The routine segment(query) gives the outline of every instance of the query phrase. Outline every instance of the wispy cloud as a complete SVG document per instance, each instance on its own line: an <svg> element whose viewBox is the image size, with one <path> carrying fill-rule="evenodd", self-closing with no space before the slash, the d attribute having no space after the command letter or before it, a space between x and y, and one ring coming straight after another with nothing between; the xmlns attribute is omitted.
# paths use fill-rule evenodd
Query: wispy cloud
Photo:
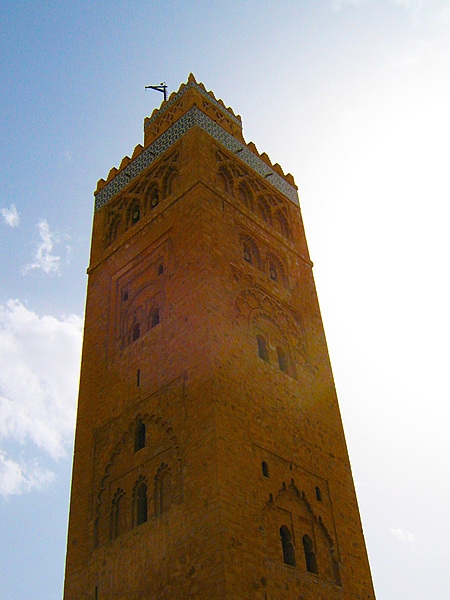
<svg viewBox="0 0 450 600"><path fill-rule="evenodd" d="M29 464L24 463L20 464L6 457L6 455L0 451L0 495L7 496L19 494L25 491L30 491L33 489L41 489L50 483L55 479L54 473L46 469L41 469L35 460Z"/></svg>
<svg viewBox="0 0 450 600"><path fill-rule="evenodd" d="M82 318L74 315L61 319L50 316L40 317L16 300L0 306L0 354L2 358L2 367L0 371L0 442L4 448L0 452L0 494L6 495L44 486L52 480L53 474L39 465L39 457L46 456L52 460L64 456L73 434L81 345ZM21 451L15 456L5 453L5 442L10 446L19 443ZM25 454L31 458L24 459Z"/></svg>
<svg viewBox="0 0 450 600"><path fill-rule="evenodd" d="M391 528L390 533L394 535L394 536L410 545L410 547L413 551L415 548L415 536L411 531L400 528L396 528L398 529Z"/></svg>
<svg viewBox="0 0 450 600"><path fill-rule="evenodd" d="M8 208L0 208L0 212L3 222L11 227L16 227L19 225L20 217L15 205L13 204Z"/></svg>
<svg viewBox="0 0 450 600"><path fill-rule="evenodd" d="M337 11L341 10L344 6L348 6L359 7L369 3L373 0L332 0L332 8ZM391 0L393 4L400 6L406 10L411 10L418 11L422 8L423 4L423 0Z"/></svg>
<svg viewBox="0 0 450 600"><path fill-rule="evenodd" d="M411 9L415 11L418 11L422 9L423 5L423 0L392 0L394 4L395 4L402 7L407 10Z"/></svg>
<svg viewBox="0 0 450 600"><path fill-rule="evenodd" d="M359 7L368 2L368 0L332 0L332 6L333 10L338 11L340 11L344 6L348 5L356 7Z"/></svg>
<svg viewBox="0 0 450 600"><path fill-rule="evenodd" d="M55 246L60 243L60 237L55 233L50 231L50 228L46 220L41 220L37 226L41 242L38 245L33 261L25 266L23 270L24 274L31 270L38 269L42 269L47 274L60 274L61 266L61 257L58 255L53 253Z"/></svg>

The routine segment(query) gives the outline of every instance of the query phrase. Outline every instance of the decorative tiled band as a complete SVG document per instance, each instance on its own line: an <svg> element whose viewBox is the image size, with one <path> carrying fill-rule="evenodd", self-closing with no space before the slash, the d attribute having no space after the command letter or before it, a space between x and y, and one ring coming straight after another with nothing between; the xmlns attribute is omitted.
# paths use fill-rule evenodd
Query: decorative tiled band
<svg viewBox="0 0 450 600"><path fill-rule="evenodd" d="M212 104L218 107L222 111L226 113L228 117L240 127L243 127L240 119L230 112L212 96L203 89L195 82L191 81L184 86L173 98L169 100L163 108L162 108L152 117L145 123L144 128L145 129L169 109L173 104L177 102L180 97L186 93L189 89L194 88Z"/></svg>
<svg viewBox="0 0 450 600"><path fill-rule="evenodd" d="M122 170L103 188L97 193L95 201L95 210L99 210L103 206L129 183L184 135L196 124L226 148L237 155L239 159L260 175L267 179L269 183L282 193L295 204L299 204L297 190L245 146L206 115L201 110L194 106L177 121L165 132Z"/></svg>

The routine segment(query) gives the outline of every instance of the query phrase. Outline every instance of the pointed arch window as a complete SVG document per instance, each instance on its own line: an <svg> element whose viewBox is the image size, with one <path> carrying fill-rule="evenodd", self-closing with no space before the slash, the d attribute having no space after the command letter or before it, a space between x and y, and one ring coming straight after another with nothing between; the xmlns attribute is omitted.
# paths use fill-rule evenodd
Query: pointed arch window
<svg viewBox="0 0 450 600"><path fill-rule="evenodd" d="M158 205L159 201L158 189L155 187L151 189L149 196L149 201L150 209L154 209Z"/></svg>
<svg viewBox="0 0 450 600"><path fill-rule="evenodd" d="M116 493L112 501L111 508L110 534L110 538L114 539L120 535L124 530L125 511L124 508L125 498L125 494L123 490L119 489Z"/></svg>
<svg viewBox="0 0 450 600"><path fill-rule="evenodd" d="M258 334L256 337L257 342L258 354L259 357L267 362L269 362L269 352L266 338L261 334Z"/></svg>
<svg viewBox="0 0 450 600"><path fill-rule="evenodd" d="M291 532L287 526L283 525L280 529L280 535L282 547L283 557L284 563L291 566L296 566L294 546L293 545Z"/></svg>
<svg viewBox="0 0 450 600"><path fill-rule="evenodd" d="M271 218L271 213L270 208L268 204L264 199L260 198L258 201L258 207L260 214L262 218L266 223L271 224L272 219Z"/></svg>
<svg viewBox="0 0 450 600"><path fill-rule="evenodd" d="M248 209L253 211L253 195L250 189L246 183L242 182L239 186L239 197L242 202Z"/></svg>
<svg viewBox="0 0 450 600"><path fill-rule="evenodd" d="M160 323L160 316L159 307L157 306L152 309L150 316L149 328L151 329L153 328Z"/></svg>
<svg viewBox="0 0 450 600"><path fill-rule="evenodd" d="M271 252L266 256L267 273L269 278L273 281L283 286L283 287L287 287L287 283L286 270L282 260L277 256Z"/></svg>
<svg viewBox="0 0 450 600"><path fill-rule="evenodd" d="M135 521L136 527L146 522L148 518L148 499L147 495L148 487L145 482L141 482L138 486L135 493L136 512L135 517Z"/></svg>
<svg viewBox="0 0 450 600"><path fill-rule="evenodd" d="M117 240L119 236L122 231L122 220L118 217L114 219L114 220L111 224L109 230L108 243L110 244Z"/></svg>
<svg viewBox="0 0 450 600"><path fill-rule="evenodd" d="M260 259L260 255L258 247L256 243L251 239L247 237L241 239L242 254L244 261L259 269L261 264Z"/></svg>
<svg viewBox="0 0 450 600"><path fill-rule="evenodd" d="M289 372L287 355L285 351L282 347L278 346L277 348L277 352L278 362L280 370L284 372L284 373L288 373Z"/></svg>
<svg viewBox="0 0 450 600"><path fill-rule="evenodd" d="M140 326L139 322L135 322L132 328L131 339L132 342L136 341L140 336Z"/></svg>
<svg viewBox="0 0 450 600"><path fill-rule="evenodd" d="M228 170L227 168L223 166L219 168L218 177L220 183L222 188L223 188L226 193L231 194L233 186L233 180L232 176Z"/></svg>
<svg viewBox="0 0 450 600"><path fill-rule="evenodd" d="M291 239L291 235L287 219L283 212L279 211L278 211L275 218L276 226L277 228L284 237L288 239Z"/></svg>
<svg viewBox="0 0 450 600"><path fill-rule="evenodd" d="M141 214L139 204L135 204L137 205L134 205L131 211L131 225L133 225L139 221L141 216Z"/></svg>
<svg viewBox="0 0 450 600"><path fill-rule="evenodd" d="M135 453L145 447L146 443L146 426L142 421L138 421L135 430L135 436L134 447Z"/></svg>
<svg viewBox="0 0 450 600"><path fill-rule="evenodd" d="M269 265L269 273L270 279L271 279L276 282L278 282L278 271L276 265L272 262L270 262Z"/></svg>
<svg viewBox="0 0 450 600"><path fill-rule="evenodd" d="M317 563L316 555L315 554L312 540L308 535L304 535L302 539L305 557L306 567L309 572L316 574L318 574Z"/></svg>
<svg viewBox="0 0 450 600"><path fill-rule="evenodd" d="M172 168L171 168L168 173L165 180L165 187L164 185L165 196L169 196L173 191L174 189L174 185L178 175L176 169Z"/></svg>
<svg viewBox="0 0 450 600"><path fill-rule="evenodd" d="M244 260L250 264L253 264L253 251L252 247L248 242L244 241L243 244L243 256Z"/></svg>
<svg viewBox="0 0 450 600"><path fill-rule="evenodd" d="M156 509L157 514L160 515L170 510L172 499L172 479L171 470L166 465L162 465L160 470L156 478L155 483Z"/></svg>

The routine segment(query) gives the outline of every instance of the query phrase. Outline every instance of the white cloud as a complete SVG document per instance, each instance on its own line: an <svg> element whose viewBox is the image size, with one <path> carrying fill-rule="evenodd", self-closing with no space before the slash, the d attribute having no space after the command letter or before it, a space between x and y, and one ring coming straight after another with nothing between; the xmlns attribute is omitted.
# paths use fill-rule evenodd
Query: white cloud
<svg viewBox="0 0 450 600"><path fill-rule="evenodd" d="M25 266L24 273L34 269L42 269L47 274L60 274L61 262L61 257L52 253L55 245L60 243L59 236L51 231L46 220L41 220L37 225L41 241L38 246L34 259L34 261Z"/></svg>
<svg viewBox="0 0 450 600"><path fill-rule="evenodd" d="M355 7L359 7L368 2L368 0L333 0L332 2L332 6L333 10L338 11L339 11L346 5L350 5Z"/></svg>
<svg viewBox="0 0 450 600"><path fill-rule="evenodd" d="M11 227L15 227L19 225L19 214L14 203L8 208L1 208L0 213L3 219L3 222Z"/></svg>
<svg viewBox="0 0 450 600"><path fill-rule="evenodd" d="M367 4L372 0L332 0L332 8L337 11L341 10L344 6L348 5L356 7L359 7L365 4ZM417 12L421 10L423 5L423 0L392 0L393 4L400 6L406 10L412 9Z"/></svg>
<svg viewBox="0 0 450 600"><path fill-rule="evenodd" d="M4 453L0 452L0 495L4 496L8 496L17 494L34 489L41 489L53 481L55 477L53 473L49 470L41 469L35 461L30 464L16 462L6 457Z"/></svg>
<svg viewBox="0 0 450 600"><path fill-rule="evenodd" d="M10 457L0 451L0 490L16 490L29 489L49 481L51 476L49 472L41 469L36 461L40 452L54 460L64 455L73 435L82 335L82 319L74 315L60 319L50 316L40 317L18 301L11 301L4 306L0 304L0 354L2 358L2 367L0 371L0 441L18 442L25 451L32 453L34 460L26 462L20 457Z"/></svg>
<svg viewBox="0 0 450 600"><path fill-rule="evenodd" d="M411 531L400 528L395 529L391 528L390 531L393 535L403 541L408 543L411 547L413 550L414 548L415 536Z"/></svg>

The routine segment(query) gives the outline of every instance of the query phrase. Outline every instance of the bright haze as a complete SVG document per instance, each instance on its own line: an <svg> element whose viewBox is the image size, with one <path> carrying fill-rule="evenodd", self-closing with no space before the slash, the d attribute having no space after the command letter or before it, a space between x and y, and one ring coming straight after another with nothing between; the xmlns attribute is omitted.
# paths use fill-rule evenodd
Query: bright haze
<svg viewBox="0 0 450 600"><path fill-rule="evenodd" d="M161 94L143 88L166 81L171 92L191 73L243 118L245 138L295 176L311 254L378 600L448 600L450 592L449 346L450 91L450 2L446 0L254 0L162 1L20 2L3 0L0 36L0 153L0 552L1 600L57 600L62 596L72 451L93 199L95 184L142 140L142 122L162 100Z"/></svg>

